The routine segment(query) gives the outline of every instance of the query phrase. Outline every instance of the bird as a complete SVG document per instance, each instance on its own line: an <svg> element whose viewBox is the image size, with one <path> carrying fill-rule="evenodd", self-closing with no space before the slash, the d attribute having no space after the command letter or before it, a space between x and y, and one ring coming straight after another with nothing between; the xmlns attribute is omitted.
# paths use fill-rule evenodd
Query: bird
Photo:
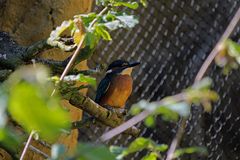
<svg viewBox="0 0 240 160"><path fill-rule="evenodd" d="M140 62L129 62L125 60L114 60L108 67L106 71L105 77L101 80L97 88L95 100L95 102L104 107L108 109L124 109L125 105L125 104L127 100L131 94L132 91L133 81L131 74L133 67L134 67L140 64Z"/></svg>

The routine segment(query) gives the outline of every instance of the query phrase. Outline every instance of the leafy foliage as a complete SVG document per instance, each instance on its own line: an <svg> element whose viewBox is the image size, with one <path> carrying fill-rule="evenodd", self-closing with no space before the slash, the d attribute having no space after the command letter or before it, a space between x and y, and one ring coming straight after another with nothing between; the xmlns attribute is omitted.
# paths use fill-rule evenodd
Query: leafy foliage
<svg viewBox="0 0 240 160"><path fill-rule="evenodd" d="M93 78L93 77L82 74L77 74L79 75L71 75L64 77L64 81L76 81L86 83L93 86L94 87L96 87L96 78Z"/></svg>
<svg viewBox="0 0 240 160"><path fill-rule="evenodd" d="M20 69L13 74L11 76L5 87L8 88L9 97L8 106L8 110L12 118L25 128L29 132L33 130L39 131L40 135L44 138L50 140L56 138L61 133L61 129L68 129L70 122L69 116L67 112L63 110L59 103L59 98L56 96L50 96L53 89L53 85L47 81L48 74L45 68L38 66L34 68L30 67L24 67Z"/></svg>
<svg viewBox="0 0 240 160"><path fill-rule="evenodd" d="M205 147L188 147L190 148L185 148L177 149L174 154L174 158L180 157L181 156L185 154L189 154L198 153L202 155L207 155L207 151Z"/></svg>
<svg viewBox="0 0 240 160"><path fill-rule="evenodd" d="M121 6L123 7L127 7L131 9L137 9L139 7L139 3L141 3L145 8L147 5L147 0L139 0L139 2L135 1L131 1L117 0L96 0L96 4L99 5L106 6L117 7Z"/></svg>
<svg viewBox="0 0 240 160"><path fill-rule="evenodd" d="M51 156L50 160L68 160L72 159L77 160L115 160L116 156L114 156L106 146L100 145L96 145L85 143L79 143L74 153L73 152L73 156L68 156L65 154L64 154L66 151L65 147L62 145L57 144L53 145L52 149Z"/></svg>
<svg viewBox="0 0 240 160"><path fill-rule="evenodd" d="M125 148L113 146L110 147L110 150L114 153L118 155L117 158L118 159L122 159L126 156L132 153L133 153L146 149L151 151L151 156L145 157L143 159L155 158L157 159L161 155L158 153L166 151L168 147L167 145L159 145L155 143L155 142L150 139L141 137L140 137L136 139L128 146L130 147L126 148Z"/></svg>
<svg viewBox="0 0 240 160"><path fill-rule="evenodd" d="M217 56L215 57L215 61L217 65L223 68L223 73L226 74L233 69L237 69L239 67L240 63L240 45L237 43L229 39L225 41L226 42L222 44L221 49Z"/></svg>
<svg viewBox="0 0 240 160"><path fill-rule="evenodd" d="M210 90L211 82L212 84L211 79L207 78L206 78L201 81L197 83L185 90L179 95L180 99L177 99L173 96L167 97L162 100L161 103L157 102L151 102L151 103L144 100L142 100L138 103L132 106L131 111L131 113L135 115L139 113L142 109L150 111L153 114L145 120L145 124L147 124L147 126L151 126L154 124L153 121L153 116L158 115L162 115L162 117L166 120L178 121L179 116L186 117L190 114L190 108L191 104L193 104L197 105L202 104L206 112L210 112L211 110L211 101L216 101L218 98L218 94L214 91Z"/></svg>
<svg viewBox="0 0 240 160"><path fill-rule="evenodd" d="M139 5L138 6L138 2L129 2L117 0L97 0L97 4L105 6L110 6L110 10L106 13L102 13L97 15L96 13L82 14L74 16L73 20L64 21L61 25L51 32L50 36L47 41L49 45L60 48L65 51L71 51L77 47L82 40L84 42L81 48L80 53L81 51L80 58L78 58L77 63L78 63L91 57L92 54L98 43L101 38L107 41L111 41L112 39L110 32L121 28L129 29L134 27L138 23L138 19L133 15L122 12L113 8L120 7L126 7L130 9L137 9ZM147 4L142 1L141 2L143 4Z"/></svg>
<svg viewBox="0 0 240 160"><path fill-rule="evenodd" d="M16 152L20 145L21 140L22 142L22 137L19 137L19 135L15 134L14 130L6 126L5 127L1 127L0 130L0 147L2 146L7 149L11 151Z"/></svg>
<svg viewBox="0 0 240 160"><path fill-rule="evenodd" d="M153 112L153 115L162 115L165 120L168 120L177 121L180 115L184 117L187 117L190 113L190 108L189 104L185 103L186 102L177 103L171 100L169 100L169 102L164 105L157 102L152 102L150 103L144 100L142 100L136 104L132 106L131 111L134 115L139 113L142 109L148 110L151 112ZM146 120L149 121L148 117ZM145 123L146 123L148 124L149 123L145 121Z"/></svg>

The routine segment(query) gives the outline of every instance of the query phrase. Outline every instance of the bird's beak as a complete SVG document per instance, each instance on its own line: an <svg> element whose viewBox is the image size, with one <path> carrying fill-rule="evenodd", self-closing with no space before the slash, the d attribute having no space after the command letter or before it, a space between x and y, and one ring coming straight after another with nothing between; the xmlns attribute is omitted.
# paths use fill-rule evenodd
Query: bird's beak
<svg viewBox="0 0 240 160"><path fill-rule="evenodd" d="M140 64L140 62L130 62L128 66L129 67L134 67Z"/></svg>

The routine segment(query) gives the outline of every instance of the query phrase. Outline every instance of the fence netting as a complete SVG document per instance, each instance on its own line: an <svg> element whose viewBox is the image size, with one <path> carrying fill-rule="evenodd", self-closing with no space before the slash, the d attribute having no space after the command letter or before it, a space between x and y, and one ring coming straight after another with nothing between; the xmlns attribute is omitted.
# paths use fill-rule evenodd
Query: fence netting
<svg viewBox="0 0 240 160"><path fill-rule="evenodd" d="M134 83L134 90L126 106L128 107L142 99L152 101L156 101L166 96L173 95L179 92L193 83L196 75L202 64L226 28L228 24L240 5L240 0L209 0L205 1L201 0L149 0L148 8L140 8L134 12L139 16L140 23L131 31L122 30L112 33L113 41L109 42L101 42L93 58L89 63L90 67L95 67L97 64L104 63L108 64L117 59L136 60L141 62L141 66L136 68L133 73ZM240 70L231 71L228 76L223 75L221 69L212 63L207 75L214 80L213 88L220 94L220 100L213 105L213 109L210 114L204 113L201 107L193 106L192 111L187 123L187 127L181 147L198 146L206 146L209 153L207 157L203 157L196 155L190 155L179 159L204 160L240 160ZM164 121L158 116L155 128L147 128L143 123L137 125L141 130L140 136L146 137L150 137L158 143L164 143L169 144L175 135L178 125ZM111 128L91 127L91 129L85 130L81 130L80 139L94 140ZM127 146L133 140L132 136L120 135L107 143L113 145ZM239 33L240 28L238 26L231 38L235 41L240 42ZM137 159L146 153L140 152L128 157L128 159ZM89 95L94 95L94 92Z"/></svg>

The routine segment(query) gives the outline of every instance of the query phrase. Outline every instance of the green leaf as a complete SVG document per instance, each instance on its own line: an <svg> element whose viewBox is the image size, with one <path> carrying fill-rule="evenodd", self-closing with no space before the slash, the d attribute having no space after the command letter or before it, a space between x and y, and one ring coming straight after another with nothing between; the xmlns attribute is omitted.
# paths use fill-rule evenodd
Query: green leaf
<svg viewBox="0 0 240 160"><path fill-rule="evenodd" d="M96 78L86 75L82 74L77 74L79 75L69 75L64 77L64 81L69 82L71 83L63 83L61 86L62 89L63 87L67 89L68 88L72 88L70 87L74 86L76 81L79 82L87 83L88 84L84 84L74 89L80 90L83 89L88 88L88 85L90 85L94 87L96 87Z"/></svg>
<svg viewBox="0 0 240 160"><path fill-rule="evenodd" d="M159 145L155 143L155 142L150 139L141 137L137 138L130 144L128 148L117 147L115 146L111 148L111 151L116 154L118 155L117 158L118 159L122 159L126 156L132 153L140 151L144 149L149 149L147 150L153 151L157 153L158 152L162 152L167 150L168 146L164 144L163 145Z"/></svg>
<svg viewBox="0 0 240 160"><path fill-rule="evenodd" d="M85 60L89 59L92 55L95 49L96 48L92 48L91 50L90 46L86 46L80 50L80 53L82 53L78 55L75 62L75 65Z"/></svg>
<svg viewBox="0 0 240 160"><path fill-rule="evenodd" d="M177 149L174 154L174 158L180 157L181 156L185 154L189 154L198 153L202 155L207 155L207 149L204 147L191 147L187 148Z"/></svg>
<svg viewBox="0 0 240 160"><path fill-rule="evenodd" d="M227 43L228 54L232 57L234 57L238 63L239 65L240 63L240 45L237 43L229 39L226 43Z"/></svg>
<svg viewBox="0 0 240 160"><path fill-rule="evenodd" d="M104 26L108 28L108 29L112 31L122 27L122 26L119 20L115 20L110 22L104 23L103 24Z"/></svg>
<svg viewBox="0 0 240 160"><path fill-rule="evenodd" d="M194 83L194 85L189 88L191 88L197 90L209 89L211 87L212 83L212 79L208 77L203 78L201 81L200 81L196 83Z"/></svg>
<svg viewBox="0 0 240 160"><path fill-rule="evenodd" d="M148 127L153 127L155 124L155 120L153 116L149 116L145 119L144 124Z"/></svg>
<svg viewBox="0 0 240 160"><path fill-rule="evenodd" d="M85 38L84 42L86 46L89 46L91 48L89 49L94 49L96 46L98 42L98 38L94 35L95 34L91 32L87 32Z"/></svg>
<svg viewBox="0 0 240 160"><path fill-rule="evenodd" d="M115 160L115 156L111 153L107 147L100 145L84 144L82 143L78 145L77 150L77 156L76 154L75 159L80 160Z"/></svg>
<svg viewBox="0 0 240 160"><path fill-rule="evenodd" d="M145 7L147 7L147 0L140 0L140 3Z"/></svg>
<svg viewBox="0 0 240 160"><path fill-rule="evenodd" d="M136 104L132 106L130 110L130 112L132 115L136 115L140 113L142 109Z"/></svg>
<svg viewBox="0 0 240 160"><path fill-rule="evenodd" d="M138 24L138 20L135 16L131 15L127 15L129 14L123 12L123 13L116 12L112 11L109 12L103 16L101 20L98 24L100 26L104 26L111 31L121 28L123 28L127 29L132 28L137 24Z"/></svg>
<svg viewBox="0 0 240 160"><path fill-rule="evenodd" d="M158 154L154 152L151 152L151 153L143 157L142 160L157 160L158 156Z"/></svg>
<svg viewBox="0 0 240 160"><path fill-rule="evenodd" d="M96 5L101 6L99 5L106 6L110 3L110 0L96 0Z"/></svg>
<svg viewBox="0 0 240 160"><path fill-rule="evenodd" d="M133 15L128 15L125 13L121 14L123 15L116 16L116 19L120 20L120 21L124 28L132 28L137 24L139 23L138 19Z"/></svg>
<svg viewBox="0 0 240 160"><path fill-rule="evenodd" d="M104 39L105 40L111 41L112 39L109 33L105 28L103 25L98 25L95 27L96 31L97 35L98 35Z"/></svg>
<svg viewBox="0 0 240 160"><path fill-rule="evenodd" d="M171 104L167 106L166 107L174 112L179 113L177 114L183 117L188 117L190 113L190 107L188 103L184 102L181 102L177 103Z"/></svg>
<svg viewBox="0 0 240 160"><path fill-rule="evenodd" d="M179 117L179 115L184 117L188 116L190 112L190 108L188 104L184 102L177 103L173 101L170 97L168 101L167 98L165 104L160 104L157 102L152 102L150 103L144 100L142 100L138 103L132 106L133 109L137 111L138 111L137 108L148 110L148 111L153 112L153 115L157 114L155 115L161 114L165 120L170 120L177 121Z"/></svg>
<svg viewBox="0 0 240 160"><path fill-rule="evenodd" d="M15 131L5 128L0 128L0 146L3 146L7 148L5 149L8 149L14 152L16 152L20 146L21 139L20 139L19 135L17 135L16 136Z"/></svg>
<svg viewBox="0 0 240 160"><path fill-rule="evenodd" d="M90 13L86 14L81 14L74 17L75 18L79 18L80 17L83 23L86 27L88 27L92 21L96 18L97 18L97 14L95 13Z"/></svg>
<svg viewBox="0 0 240 160"><path fill-rule="evenodd" d="M96 87L96 78L90 76L86 76L82 74L79 74L79 80L80 82L84 82L89 84L95 87Z"/></svg>
<svg viewBox="0 0 240 160"><path fill-rule="evenodd" d="M115 155L119 155L120 154L125 150L127 149L122 147L116 146L110 146L110 152L114 154Z"/></svg>
<svg viewBox="0 0 240 160"><path fill-rule="evenodd" d="M117 6L123 6L127 7L131 9L137 9L139 6L137 2L116 2L112 5Z"/></svg>
<svg viewBox="0 0 240 160"><path fill-rule="evenodd" d="M67 129L70 125L70 119L69 115L60 105L60 99L56 96L50 96L54 88L52 84L47 81L48 73L47 75L45 68L38 66L34 68L28 67L24 67L15 72L10 78L9 87L10 94L9 95L9 105L8 110L12 117L20 124L29 132L33 130L38 131L43 138L48 140L52 140L60 134L62 129Z"/></svg>
<svg viewBox="0 0 240 160"><path fill-rule="evenodd" d="M154 142L150 139L145 138L141 137L136 139L129 145L129 146L126 151L128 154L143 150L144 149L148 148L149 145L153 143Z"/></svg>
<svg viewBox="0 0 240 160"><path fill-rule="evenodd" d="M163 119L167 121L176 121L180 118L179 117L178 113L173 111L166 106L162 106L158 107L157 111L156 109L157 114L161 114Z"/></svg>
<svg viewBox="0 0 240 160"><path fill-rule="evenodd" d="M168 145L164 144L159 144L161 145L156 145L154 149L155 150L161 152L163 152L167 150L168 149Z"/></svg>

